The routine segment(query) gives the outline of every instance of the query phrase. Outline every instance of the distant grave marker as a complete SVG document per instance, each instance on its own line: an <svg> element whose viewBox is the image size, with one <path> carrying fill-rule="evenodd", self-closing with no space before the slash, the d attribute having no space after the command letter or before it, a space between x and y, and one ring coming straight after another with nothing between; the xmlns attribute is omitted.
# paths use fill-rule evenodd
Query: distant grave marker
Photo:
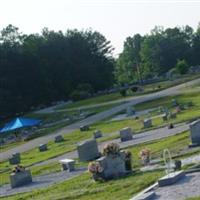
<svg viewBox="0 0 200 200"><path fill-rule="evenodd" d="M120 138L122 142L129 141L127 140L132 140L133 138L132 131L130 127L127 127L120 130Z"/></svg>
<svg viewBox="0 0 200 200"><path fill-rule="evenodd" d="M19 164L21 160L20 155L20 153L13 153L11 158L9 159L9 163L12 165Z"/></svg>
<svg viewBox="0 0 200 200"><path fill-rule="evenodd" d="M99 130L95 130L93 134L94 139L96 139L102 137L102 132Z"/></svg>
<svg viewBox="0 0 200 200"><path fill-rule="evenodd" d="M38 147L40 152L43 152L48 150L47 145L48 144L40 144L39 147Z"/></svg>
<svg viewBox="0 0 200 200"><path fill-rule="evenodd" d="M64 139L62 135L57 135L54 140L55 143L58 143L64 141Z"/></svg>
<svg viewBox="0 0 200 200"><path fill-rule="evenodd" d="M152 127L152 120L150 119L144 119L143 123L144 127L144 128L148 128Z"/></svg>

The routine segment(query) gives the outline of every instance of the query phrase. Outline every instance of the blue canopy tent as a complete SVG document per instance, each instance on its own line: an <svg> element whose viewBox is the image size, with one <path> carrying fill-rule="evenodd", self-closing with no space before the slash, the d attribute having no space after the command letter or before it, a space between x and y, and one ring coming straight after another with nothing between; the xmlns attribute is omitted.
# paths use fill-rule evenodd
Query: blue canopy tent
<svg viewBox="0 0 200 200"><path fill-rule="evenodd" d="M18 117L20 118L17 118L6 124L0 131L0 133L7 132L7 131L11 131L21 128L25 127L38 125L41 121L42 120L30 119L24 118Z"/></svg>

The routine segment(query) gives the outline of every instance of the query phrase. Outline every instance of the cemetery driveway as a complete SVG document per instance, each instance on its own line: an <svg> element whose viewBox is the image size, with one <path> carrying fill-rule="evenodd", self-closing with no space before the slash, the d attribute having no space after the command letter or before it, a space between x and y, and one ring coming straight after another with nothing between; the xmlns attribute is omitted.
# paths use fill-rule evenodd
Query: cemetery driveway
<svg viewBox="0 0 200 200"><path fill-rule="evenodd" d="M114 107L112 108L97 114L89 117L81 121L67 126L59 130L54 133L38 138L32 140L21 145L0 153L0 161L2 161L8 159L13 153L17 152L21 153L32 149L36 147L38 147L39 144L44 143L48 143L48 142L53 140L56 135L63 134L61 135L67 134L73 131L78 129L82 125L89 125L106 118L111 116L125 109L130 106L133 106L139 103L141 103L163 97L177 94L182 92L182 89L192 85L200 82L200 77L199 79L193 80L170 88L157 92L136 97L128 102Z"/></svg>

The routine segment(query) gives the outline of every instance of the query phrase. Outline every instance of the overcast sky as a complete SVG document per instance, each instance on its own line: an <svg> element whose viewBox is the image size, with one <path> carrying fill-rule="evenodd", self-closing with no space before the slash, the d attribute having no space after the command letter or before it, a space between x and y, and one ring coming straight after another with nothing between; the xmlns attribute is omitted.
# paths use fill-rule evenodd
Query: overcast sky
<svg viewBox="0 0 200 200"><path fill-rule="evenodd" d="M200 20L200 0L193 1L185 0L153 0L146 1L142 0L138 1L139 0L0 0L0 29L1 29L9 24L12 24L20 28L23 33L32 33L41 32L43 27L47 27L52 30L63 30L76 28L80 30L83 29L91 28L100 32L109 40L115 48L115 55L122 51L124 39L128 36L132 36L137 33L144 34L149 33L151 29L153 29L155 25L160 25L165 27L170 27L188 25L192 26L195 30Z"/></svg>

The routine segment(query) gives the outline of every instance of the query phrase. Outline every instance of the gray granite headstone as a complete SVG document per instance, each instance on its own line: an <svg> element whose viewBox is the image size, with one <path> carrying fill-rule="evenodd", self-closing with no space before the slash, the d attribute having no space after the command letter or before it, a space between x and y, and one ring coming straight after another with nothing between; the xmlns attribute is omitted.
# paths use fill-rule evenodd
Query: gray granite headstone
<svg viewBox="0 0 200 200"><path fill-rule="evenodd" d="M131 116L135 114L135 110L131 107L128 107L126 110L126 114L127 116Z"/></svg>
<svg viewBox="0 0 200 200"><path fill-rule="evenodd" d="M87 125L83 125L81 126L80 127L80 131L88 131L89 130L89 126Z"/></svg>
<svg viewBox="0 0 200 200"><path fill-rule="evenodd" d="M165 113L164 114L162 117L163 121L167 121L168 119L168 115L169 114Z"/></svg>
<svg viewBox="0 0 200 200"><path fill-rule="evenodd" d="M99 130L95 130L93 134L95 140L96 139L102 137L102 132Z"/></svg>
<svg viewBox="0 0 200 200"><path fill-rule="evenodd" d="M152 126L152 120L150 119L144 119L143 123L144 127L144 128L148 128Z"/></svg>
<svg viewBox="0 0 200 200"><path fill-rule="evenodd" d="M198 121L194 121L194 122L190 124L190 128L191 136L192 144L195 144L200 145L200 120L196 120Z"/></svg>
<svg viewBox="0 0 200 200"><path fill-rule="evenodd" d="M32 182L32 178L30 170L25 170L25 171L14 173L13 172L10 176L10 183L12 188L19 187L27 184Z"/></svg>
<svg viewBox="0 0 200 200"><path fill-rule="evenodd" d="M170 113L169 117L172 119L175 119L176 117L176 113Z"/></svg>
<svg viewBox="0 0 200 200"><path fill-rule="evenodd" d="M125 155L121 152L117 155L110 155L102 157L98 159L97 158L97 162L99 162L101 167L103 168L103 172L102 176L107 179L109 179L119 177L125 175L127 172L125 165L124 157Z"/></svg>
<svg viewBox="0 0 200 200"><path fill-rule="evenodd" d="M57 135L54 140L56 144L57 143L64 141L64 139L62 135Z"/></svg>
<svg viewBox="0 0 200 200"><path fill-rule="evenodd" d="M98 146L96 140L87 140L89 141L85 141L81 143L77 146L77 149L80 161L88 161L93 160L99 157L100 155L98 148Z"/></svg>
<svg viewBox="0 0 200 200"><path fill-rule="evenodd" d="M172 99L172 101L171 102L173 107L179 106L178 105L178 101L177 103L176 99Z"/></svg>
<svg viewBox="0 0 200 200"><path fill-rule="evenodd" d="M47 145L45 144L40 144L39 147L38 147L40 152L47 151L48 149L47 150Z"/></svg>
<svg viewBox="0 0 200 200"><path fill-rule="evenodd" d="M120 138L122 142L130 140L134 139L133 138L132 131L130 127L127 127L120 130Z"/></svg>
<svg viewBox="0 0 200 200"><path fill-rule="evenodd" d="M21 160L20 155L20 153L13 153L11 158L9 159L9 163L12 165L19 164Z"/></svg>

